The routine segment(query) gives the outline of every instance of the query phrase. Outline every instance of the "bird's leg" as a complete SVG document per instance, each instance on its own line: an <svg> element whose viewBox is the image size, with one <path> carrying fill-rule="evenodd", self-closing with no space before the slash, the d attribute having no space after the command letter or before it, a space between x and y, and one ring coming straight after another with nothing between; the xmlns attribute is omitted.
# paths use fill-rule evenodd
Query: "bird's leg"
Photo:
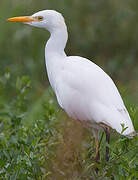
<svg viewBox="0 0 138 180"><path fill-rule="evenodd" d="M106 141L109 145L110 139L110 128L109 127L105 127ZM106 146L106 154L105 155L106 161L109 161L109 148L110 147Z"/></svg>
<svg viewBox="0 0 138 180"><path fill-rule="evenodd" d="M104 130L106 135L106 141L109 145L110 139L110 127L104 124L105 123L100 123L101 127L103 127ZM109 161L109 148L110 147L106 146L106 152L105 157L106 161Z"/></svg>
<svg viewBox="0 0 138 180"><path fill-rule="evenodd" d="M92 129L94 137L95 137L95 149L96 153L94 159L94 160L97 164L100 159L99 148L99 139L98 141L99 137L99 131L95 129ZM94 168L96 173L98 174L99 169L96 167Z"/></svg>
<svg viewBox="0 0 138 180"><path fill-rule="evenodd" d="M100 159L99 146L99 142L97 138L95 138L96 151L95 158L94 159L96 163L97 161L97 164ZM98 174L99 170L96 166L95 170L96 174Z"/></svg>
<svg viewBox="0 0 138 180"><path fill-rule="evenodd" d="M94 159L97 163L100 158L99 149L99 139L98 141L99 137L99 131L96 129L92 129L93 134L95 139L95 149L96 153Z"/></svg>
<svg viewBox="0 0 138 180"><path fill-rule="evenodd" d="M95 142L96 152L94 160L97 162L98 162L100 158L99 147L99 142L97 138L95 138Z"/></svg>

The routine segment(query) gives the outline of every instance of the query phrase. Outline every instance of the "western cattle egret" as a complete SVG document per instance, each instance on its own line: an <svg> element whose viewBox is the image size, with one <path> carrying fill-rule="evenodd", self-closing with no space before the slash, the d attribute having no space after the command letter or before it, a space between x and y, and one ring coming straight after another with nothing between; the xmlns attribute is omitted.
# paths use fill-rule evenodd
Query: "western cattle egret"
<svg viewBox="0 0 138 180"><path fill-rule="evenodd" d="M98 137L100 129L104 129L106 133L106 139L109 143L109 128L115 129L119 133L125 136L135 136L135 131L131 119L120 95L114 83L110 77L98 66L92 62L85 58L77 56L67 56L64 51L68 37L67 28L63 17L60 13L53 10L44 10L34 14L31 16L26 16L10 18L7 20L10 22L22 22L29 25L37 27L43 28L49 31L51 35L46 45L45 50L45 59L48 76L51 85L56 95L59 104L66 112L70 117L81 122L91 129L94 135L96 142L96 153L95 160L99 160L99 150ZM109 150L110 149L106 148L106 160L110 159L109 158ZM127 129L122 133L122 126Z"/></svg>

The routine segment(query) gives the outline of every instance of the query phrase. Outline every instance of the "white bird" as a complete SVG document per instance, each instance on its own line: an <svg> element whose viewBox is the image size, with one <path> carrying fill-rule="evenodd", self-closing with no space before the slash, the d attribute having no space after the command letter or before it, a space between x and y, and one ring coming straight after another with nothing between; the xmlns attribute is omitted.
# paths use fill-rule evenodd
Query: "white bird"
<svg viewBox="0 0 138 180"><path fill-rule="evenodd" d="M96 154L95 159L98 160L99 158L99 154L98 135L100 130L104 128L106 132L106 138L109 143L109 128L115 129L119 133L125 136L135 136L135 131L131 119L120 95L113 81L100 67L89 60L85 58L77 56L67 56L64 50L67 42L68 36L67 28L63 16L59 12L52 10L44 10L34 14L31 16L26 16L10 18L7 20L10 22L23 22L26 24L37 27L43 28L49 31L51 35L46 45L45 50L45 59L46 65L49 81L56 95L59 104L66 112L73 119L81 121L84 125L89 127L92 131L94 135L96 142ZM109 158L109 150L110 149L106 148L106 160L110 159ZM122 126L127 129L122 132Z"/></svg>

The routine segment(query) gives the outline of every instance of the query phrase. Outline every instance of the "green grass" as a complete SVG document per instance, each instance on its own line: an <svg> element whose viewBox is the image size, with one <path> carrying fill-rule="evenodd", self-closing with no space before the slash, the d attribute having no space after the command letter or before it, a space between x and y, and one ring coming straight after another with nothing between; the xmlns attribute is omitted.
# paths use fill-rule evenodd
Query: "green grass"
<svg viewBox="0 0 138 180"><path fill-rule="evenodd" d="M137 150L137 137L130 139L121 136L114 132L112 134L111 142L109 146L110 150L110 159L108 163L105 160L105 139L104 135L100 146L101 156L100 163L95 163L93 160L95 149L94 140L92 134L88 129L84 129L80 124L68 118L64 112L58 106L53 92L50 88L46 90L42 96L32 106L30 102L31 96L31 83L28 77L24 76L20 78L18 77L16 81L12 82L10 80L10 75L6 72L0 79L0 95L1 99L0 108L0 179L13 180L17 179L24 180L39 180L43 179L49 180L58 179L63 180L67 179L78 180L100 179L108 180L112 179L117 180L134 180L138 178L137 169L138 162L136 158ZM133 110L129 106L130 113L134 120L134 124L136 125L136 119L138 114L135 107ZM9 86L14 93L12 98L5 97ZM96 166L100 171L96 175L95 171Z"/></svg>

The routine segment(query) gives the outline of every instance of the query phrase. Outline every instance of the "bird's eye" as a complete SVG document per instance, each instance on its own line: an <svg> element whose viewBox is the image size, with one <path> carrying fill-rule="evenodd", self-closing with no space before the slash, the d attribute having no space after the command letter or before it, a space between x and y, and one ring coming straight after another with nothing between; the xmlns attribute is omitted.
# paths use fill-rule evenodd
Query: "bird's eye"
<svg viewBox="0 0 138 180"><path fill-rule="evenodd" d="M44 20L43 19L43 16L39 16L36 18L40 21Z"/></svg>

